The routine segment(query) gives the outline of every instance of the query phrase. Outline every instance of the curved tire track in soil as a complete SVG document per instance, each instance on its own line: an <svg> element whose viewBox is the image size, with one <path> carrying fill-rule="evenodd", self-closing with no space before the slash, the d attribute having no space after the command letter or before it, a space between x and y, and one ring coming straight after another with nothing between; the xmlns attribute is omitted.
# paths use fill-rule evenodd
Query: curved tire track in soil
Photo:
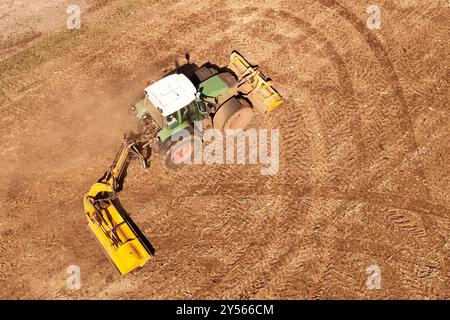
<svg viewBox="0 0 450 320"><path fill-rule="evenodd" d="M287 243L287 249L283 251L283 238L278 235L268 233L268 241L264 241L264 246L279 248L279 258L274 257L270 260L261 261L253 270L261 270L250 276L251 282L247 276L245 283L237 290L245 295L240 297L252 297L265 285L259 279L269 279L268 274L288 263L295 257L299 247L299 239L292 243ZM309 36L313 36L324 44L324 50L334 63L340 77L343 91L343 96L350 100L349 109L354 112L356 107L352 82L346 68L344 61L334 48L331 42L322 34L305 21L286 11L274 11L281 17L292 21L306 30ZM212 168L205 171L202 181L211 181L213 184L198 185L194 188L196 192L195 197L198 197L202 190L212 190L212 193L227 191L221 195L227 199L241 196L250 190L258 190L258 182L251 187L246 184L244 189L237 185L222 184L218 181L231 179L230 174L237 180L242 179L243 175L239 172ZM357 138L355 142L358 147L358 159L366 165L369 158L366 154L360 126L361 118L357 115L351 126L351 131L356 132ZM335 193L335 198L341 199L345 202L337 211L343 209L350 200L367 201L367 192L370 188L369 184L362 190L352 191L348 193L342 192ZM402 102L402 106L406 107L401 87L398 83L398 78L394 72L395 77L391 77L392 64L388 58L380 58L379 52L386 54L382 46L380 51L374 51L377 58L388 70L388 74L396 85L396 93ZM333 242L327 244L328 250L326 271L323 276L322 283L329 283L332 274L336 273L332 264L334 258L333 251L337 254L339 250L335 249L337 237ZM394 207L406 208L403 204L405 199L385 195L380 199L380 194L372 193L374 197L369 197L372 204L381 205L380 200L386 200ZM291 138L288 133L296 133L296 126L291 124L297 122L283 121L284 117L292 120L292 113L281 113L281 121L290 124L287 128L288 136L282 141L295 146L296 138L294 134ZM245 259L250 256L251 247L248 247L236 254L240 265L251 265L251 258ZM330 194L333 188L313 187L315 200L322 197L328 199L333 198ZM405 206L409 209L417 210L417 205L419 204L419 212L432 214L436 207L431 208L420 203ZM233 279L244 276L236 272L234 263L220 275L234 274ZM294 151L287 155L287 163L294 160L284 168L289 171L289 167L293 165L298 155ZM411 133L413 150L417 149L412 126L403 126L403 130ZM292 218L299 219L298 215L293 217L285 217L283 225L287 226L293 222ZM248 7L237 12L253 11L262 9ZM199 290L198 292L211 292L211 286ZM325 288L321 287L315 297L320 297ZM370 47L379 48L378 46L369 43ZM246 211L237 206L239 212ZM409 118L408 114L402 113L405 120L405 114ZM333 147L327 146L327 150ZM305 215L309 215L307 209ZM259 190L258 195L262 194ZM377 44L379 42L371 42Z"/></svg>
<svg viewBox="0 0 450 320"><path fill-rule="evenodd" d="M401 207L404 209L422 213L427 216L422 220L425 228L417 225L404 224L405 218L406 217L402 216L393 222L400 225L400 228L413 235L422 238L426 237L425 229L429 229L432 222L425 220L430 215L444 217L446 216L436 212L450 212L447 208L420 200L407 200L392 195L381 195L377 193L367 193L376 182L373 178L370 183L364 184L366 186L355 192L339 196L344 202L342 206L338 208L337 212L342 209L348 204L344 203L351 200L365 201L369 200L374 205L382 205L380 200L387 202L387 207ZM366 30L365 25L357 19L355 15L342 7L338 5L341 8L340 15L350 22L363 35L377 59L384 68L390 80L391 84L395 88L394 93L400 99L401 107L402 131L409 133L411 147L410 152L417 150L417 144L410 116L407 109L403 90L400 85L398 76L384 48L374 35ZM355 107L353 98L354 94L351 81L343 61L330 42L319 32L303 20L296 17L290 13L285 11L278 11L277 13L284 18L292 19L303 28L308 30L308 33L318 36L326 44L325 48L339 70L338 74L342 76L339 83L343 83L344 91L344 96L351 99L350 109ZM368 159L365 154L364 145L360 128L360 120L359 115L352 127L352 132L357 132L358 141L359 159ZM323 282L327 282L332 262L334 258L332 254L327 260L329 265L323 279ZM421 168L419 173L424 182L426 182L424 173ZM329 196L329 190L325 190L323 194ZM330 250L334 247L333 243L329 244ZM293 128L288 127L288 131L294 132ZM368 163L363 161L363 166ZM319 292L319 297L321 294L322 288ZM403 203L406 200L406 207ZM291 140L287 136L286 140ZM274 265L278 262L274 260ZM260 278L255 275L255 279Z"/></svg>
<svg viewBox="0 0 450 320"><path fill-rule="evenodd" d="M191 46L190 39L210 35L206 41L197 43L192 56L219 62L230 48L249 52L268 74L275 77L276 87L285 85L288 100L284 106L263 119L255 119L255 127L281 128L281 164L279 174L272 177L261 177L258 166L234 166L214 165L186 167L176 172L166 173L160 165L153 165L149 174L135 173L131 170L121 199L135 216L157 251L157 256L145 268L123 280L116 278L92 239L85 233L80 237L64 237L62 244L70 250L62 260L45 264L46 273L54 272L69 259L81 260L93 275L86 276L86 290L77 296L148 298L261 298L285 297L289 298L364 297L365 263L373 259L385 264L395 279L393 287L387 287L385 293L398 297L404 295L401 283L407 284L411 294L419 296L436 296L429 286L440 282L425 280L429 273L436 275L441 259L436 248L440 243L430 241L433 231L429 224L422 223L422 218L438 224L450 215L450 209L429 200L416 199L409 193L373 192L377 181L368 167L378 158L379 150L371 147L370 133L364 132L359 105L359 81L367 75L357 75L361 62L354 63L341 53L344 45L359 49L366 46L365 41L344 42L332 37L334 28L320 28L306 18L322 9L322 3L339 10L337 2L312 0L301 12L232 4L228 11L225 4L205 17L201 3L188 8L181 3L167 5L169 19L162 20L155 33L139 39L139 29L152 28L147 24L138 25L135 30L120 33L119 40L107 42L102 48L79 52L86 60L82 65L88 69L93 62L105 63L121 56L128 57L119 43L123 40L137 41L148 40L153 45L138 45L133 49L142 57L152 56L159 71L169 65L168 51L178 55ZM373 62L384 61L388 51L376 43L365 54ZM390 87L398 77L390 74L389 65L380 68L383 86ZM55 204L44 208L76 210L80 208L78 198L69 205ZM425 277L422 290L408 273L416 270ZM52 295L53 288L43 288L30 293L44 297ZM78 172L79 177L72 179L67 188L82 181L87 172ZM88 244L89 254L85 258L77 240ZM253 52L266 43L273 44L264 52ZM401 142L412 152L409 133L407 139ZM47 228L46 233L58 238L62 234ZM58 241L53 241L51 259L57 251ZM52 185L58 178L56 173L45 185ZM388 100L396 102L399 97L391 93ZM242 40L252 37L254 44L248 45ZM109 52L109 60L103 60L101 52ZM25 281L31 277L21 273L19 279ZM32 236L41 230L33 225ZM0 271L11 273L6 266L1 266ZM29 265L34 261L19 255ZM85 226L77 225L76 230L82 232ZM340 17L335 23L347 25ZM350 22L349 35L355 36ZM62 290L56 297L68 296ZM26 284L19 291L26 295ZM79 160L79 166L86 165L87 161ZM407 133L413 127L401 127ZM67 213L72 222L79 221ZM443 282L439 273L435 280ZM158 21L151 14L149 20ZM209 52L210 48L219 48L214 52ZM365 186L365 178L372 182ZM354 152L354 158L345 157ZM346 160L350 164L343 169ZM300 101L305 97L304 107Z"/></svg>
<svg viewBox="0 0 450 320"><path fill-rule="evenodd" d="M267 250L271 247L278 248L277 252L277 256L268 261L264 260L260 262L253 268L261 271L252 275L247 288L241 288L238 292L244 292L244 297L251 297L264 285L259 279L270 279L269 274L280 268L281 265L288 264L295 256L300 247L299 242L292 243L281 234L277 234L267 238ZM316 41L320 42L325 53L333 62L337 72L341 86L343 96L350 100L349 108L352 112L356 108L356 104L354 100L354 94L353 85L342 58L337 52L329 40L309 23L286 12L287 11L277 10L274 12L283 18L288 18L307 32L307 38L312 37ZM228 170L213 169L205 171L209 172L203 181L212 181L213 185L203 186L208 190L228 190L221 196L228 198L232 196L229 191L236 190L236 186L230 188L229 185L218 187L218 180L229 180L230 178ZM281 121L288 124L286 134L283 138L284 143L295 145L297 141L296 132L300 131L296 127L299 123L291 113L285 112L281 114ZM358 153L358 159L362 161L366 159L364 144L361 138L360 121L359 116L356 114L356 120L352 121L351 130L356 131L356 142ZM299 225L294 221L300 218L298 214L292 215L296 211L287 210L288 217L283 220L284 229L288 229L288 225ZM289 172L289 167L296 163L298 155L295 151L295 148L288 148L289 154L285 154L287 163L286 168ZM251 265L251 263L245 263L246 257L252 257L248 253L253 249L249 246L247 249L238 253L239 260L241 265ZM261 8L247 8L239 10L237 12L245 12L249 10L253 12L261 11ZM268 20L273 13L273 11L264 10L264 17ZM246 188L237 194L233 197L238 197L253 189ZM230 274L235 271L231 265L223 275ZM211 288L202 288L201 291L211 291ZM242 177L238 170L238 176L234 177L237 180ZM296 116L301 118L301 113L297 111ZM308 216L308 206L304 214ZM201 187L195 188L198 192ZM254 186L259 185L258 181ZM283 116L288 118L283 120ZM323 126L321 130L326 130ZM262 195L259 191L257 195ZM329 151L332 147L328 146ZM287 205L291 204L290 200Z"/></svg>
<svg viewBox="0 0 450 320"><path fill-rule="evenodd" d="M361 36L369 46L377 60L385 70L391 85L393 86L395 95L399 99L400 105L400 109L397 116L401 120L400 124L403 131L409 135L410 147L407 153L412 154L418 150L418 145L413 126L412 120L408 109L404 92L400 84L400 80L392 62L389 57L388 53L375 34L370 30L366 26L355 14L335 0L318 0L318 2L334 11L351 25ZM425 238L424 231L430 237L440 241L435 235L436 223L429 215L425 215L422 219L423 226L421 233ZM423 195L422 199L430 198L430 192L422 163L420 163L417 169L418 175L422 180L421 186ZM372 177L365 186L362 186L364 191L368 191L379 183L382 177ZM405 225L398 221L404 221L409 219L400 213L398 219L393 222L405 231ZM408 272L404 272L402 276L409 281L414 281L410 278L415 276ZM406 229L413 233L415 232L415 228L411 229L410 226L406 226ZM403 158L394 165L395 168L401 165ZM425 200L415 201L416 205Z"/></svg>
<svg viewBox="0 0 450 320"><path fill-rule="evenodd" d="M403 130L409 135L411 146L409 152L412 153L418 149L418 145L410 115L407 106L406 99L397 74L386 50L379 40L355 14L335 0L316 0L321 4L333 10L354 27L354 28L361 36L369 46L381 66L385 69L387 74L394 89L394 93L398 98L400 102L400 110L399 117L402 121L401 125ZM421 164L419 171L420 176L426 184L426 178ZM376 182L373 178L367 185L366 190L370 189ZM428 198L430 196L430 192L427 186L424 185Z"/></svg>

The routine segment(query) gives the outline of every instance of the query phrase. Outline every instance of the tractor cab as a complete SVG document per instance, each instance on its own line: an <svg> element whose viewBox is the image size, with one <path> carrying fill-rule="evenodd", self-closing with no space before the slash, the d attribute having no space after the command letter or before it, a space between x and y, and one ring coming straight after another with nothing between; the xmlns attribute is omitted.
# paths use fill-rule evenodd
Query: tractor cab
<svg viewBox="0 0 450 320"><path fill-rule="evenodd" d="M184 74L171 74L152 84L144 89L145 97L134 106L133 109L137 117L144 120L149 118L153 119L159 128L159 130L156 135L156 144L152 145L154 150L164 157L166 166L169 167L182 164L184 160L192 154L193 150L193 144L195 139L201 139L198 137L193 137L193 122L208 117L209 113L206 111L195 86ZM182 136L188 136L184 141L179 141Z"/></svg>
<svg viewBox="0 0 450 320"><path fill-rule="evenodd" d="M183 74L172 74L154 83L146 88L145 89L146 96L153 106L157 108L161 113L163 117L167 117L177 112L195 100L197 91L195 87L189 79Z"/></svg>
<svg viewBox="0 0 450 320"><path fill-rule="evenodd" d="M164 141L172 135L179 131L188 128L190 122L201 120L209 116L204 104L194 84L183 74L171 74L152 84L144 89L145 94L145 98L134 105L133 110L138 118L143 119L150 117L154 120L160 129L158 133L158 137L160 141Z"/></svg>

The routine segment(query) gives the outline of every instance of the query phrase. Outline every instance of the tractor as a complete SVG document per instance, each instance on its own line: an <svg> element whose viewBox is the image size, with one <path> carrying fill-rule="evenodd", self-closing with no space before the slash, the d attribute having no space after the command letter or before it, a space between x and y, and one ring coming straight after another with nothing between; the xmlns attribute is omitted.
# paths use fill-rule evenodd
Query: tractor
<svg viewBox="0 0 450 320"><path fill-rule="evenodd" d="M216 129L223 131L227 129L245 129L250 122L255 111L263 114L279 106L284 101L280 94L273 88L271 82L261 72L258 67L251 66L236 50L230 57L230 61L226 67L222 68L209 64L205 64L197 69L190 78L182 73L171 74L145 88L145 97L132 107L134 114L145 124L151 123L156 125L159 129L156 135L156 139L151 149L159 154L166 168L173 169L181 166L194 157L195 145L201 143L201 132L197 134L194 122L199 121L205 121L207 126L211 125ZM191 136L186 138L186 133ZM182 134L183 139L179 139Z"/></svg>
<svg viewBox="0 0 450 320"><path fill-rule="evenodd" d="M208 63L196 68L190 73L174 72L145 87L143 98L130 108L137 118L141 128L138 133L125 139L112 165L84 196L84 209L90 229L117 270L123 275L143 266L154 252L154 248L138 228L120 203L118 195L122 188L129 162L134 158L138 159L144 168L148 168L150 155L155 152L160 155L164 166L169 169L179 168L195 156L196 144L202 143L202 136L195 124L203 121L209 126L222 131L229 129L246 129L255 112L264 114L282 104L284 100L273 87L271 81L262 74L259 68L248 63L238 52L234 51L227 66L219 67Z"/></svg>

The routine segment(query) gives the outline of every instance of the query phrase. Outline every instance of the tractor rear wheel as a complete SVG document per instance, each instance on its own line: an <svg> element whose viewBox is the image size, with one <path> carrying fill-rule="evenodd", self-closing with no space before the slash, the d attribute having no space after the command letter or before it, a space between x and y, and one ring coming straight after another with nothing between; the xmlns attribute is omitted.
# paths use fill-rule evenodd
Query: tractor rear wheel
<svg viewBox="0 0 450 320"><path fill-rule="evenodd" d="M193 134L189 135L191 136L186 137L179 141L175 141L168 147L163 156L162 161L164 165L167 169L175 169L179 168L188 163L193 163L194 159L195 153L199 151L202 142L201 138Z"/></svg>
<svg viewBox="0 0 450 320"><path fill-rule="evenodd" d="M250 105L246 100L242 99L231 98L222 105L216 113L213 118L214 128L223 131L227 129L246 129L251 120L253 115L253 111Z"/></svg>

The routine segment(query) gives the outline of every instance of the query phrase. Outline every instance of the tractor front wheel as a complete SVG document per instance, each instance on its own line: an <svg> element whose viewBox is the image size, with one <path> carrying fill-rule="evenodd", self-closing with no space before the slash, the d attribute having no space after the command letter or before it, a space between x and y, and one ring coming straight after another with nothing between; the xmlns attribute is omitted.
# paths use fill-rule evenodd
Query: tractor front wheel
<svg viewBox="0 0 450 320"><path fill-rule="evenodd" d="M184 165L189 163L193 163L195 154L200 148L202 142L200 138L192 134L188 137L185 137L178 141L174 141L165 152L162 160L164 165L168 169L175 169L179 168Z"/></svg>

